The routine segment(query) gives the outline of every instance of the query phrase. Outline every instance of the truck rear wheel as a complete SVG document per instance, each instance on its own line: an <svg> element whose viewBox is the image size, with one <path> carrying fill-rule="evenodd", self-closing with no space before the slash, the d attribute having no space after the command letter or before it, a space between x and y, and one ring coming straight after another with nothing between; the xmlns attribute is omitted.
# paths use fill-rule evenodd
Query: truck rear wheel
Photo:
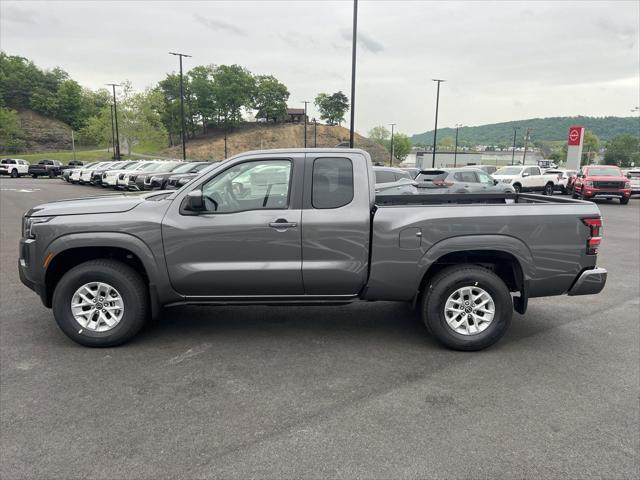
<svg viewBox="0 0 640 480"><path fill-rule="evenodd" d="M130 267L120 262L106 259L97 259L80 264L67 272L58 283L53 294L53 313L58 325L67 336L79 344L92 347L109 347L121 344L135 336L145 323L148 313L148 292L145 284L139 274Z"/></svg>
<svg viewBox="0 0 640 480"><path fill-rule="evenodd" d="M513 311L513 302L508 288L500 278L488 269L472 265L460 265L446 268L431 279L423 296L421 312L423 321L429 331L438 342L454 350L471 351L481 350L495 343L503 336L510 324Z"/></svg>

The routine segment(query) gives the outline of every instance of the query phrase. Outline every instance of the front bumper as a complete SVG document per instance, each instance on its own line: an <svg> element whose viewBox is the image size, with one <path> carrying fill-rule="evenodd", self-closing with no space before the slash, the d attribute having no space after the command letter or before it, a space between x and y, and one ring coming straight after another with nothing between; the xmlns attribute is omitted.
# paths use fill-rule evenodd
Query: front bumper
<svg viewBox="0 0 640 480"><path fill-rule="evenodd" d="M585 199L612 198L627 198L631 196L631 189L612 190L593 188L586 187L588 188L583 188L582 194Z"/></svg>
<svg viewBox="0 0 640 480"><path fill-rule="evenodd" d="M41 300L45 306L50 307L47 297L46 287L41 270L37 268L35 264L36 250L35 240L21 238L19 246L20 257L18 263L19 277L22 283L30 289L34 291L40 296Z"/></svg>
<svg viewBox="0 0 640 480"><path fill-rule="evenodd" d="M583 271L577 278L573 285L568 292L568 296L597 294L601 292L606 283L607 275L607 270L600 267L597 267Z"/></svg>

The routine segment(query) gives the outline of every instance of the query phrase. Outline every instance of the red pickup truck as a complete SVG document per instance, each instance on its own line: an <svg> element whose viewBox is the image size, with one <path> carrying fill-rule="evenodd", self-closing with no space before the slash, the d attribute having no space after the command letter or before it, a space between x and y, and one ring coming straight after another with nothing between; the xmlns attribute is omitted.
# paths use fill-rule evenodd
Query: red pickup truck
<svg viewBox="0 0 640 480"><path fill-rule="evenodd" d="M573 188L573 198L578 198L587 200L596 198L607 199L618 198L623 205L628 204L631 193L631 187L629 179L623 174L619 167L612 165L604 165L596 166L593 165L589 166L583 166L576 176Z"/></svg>

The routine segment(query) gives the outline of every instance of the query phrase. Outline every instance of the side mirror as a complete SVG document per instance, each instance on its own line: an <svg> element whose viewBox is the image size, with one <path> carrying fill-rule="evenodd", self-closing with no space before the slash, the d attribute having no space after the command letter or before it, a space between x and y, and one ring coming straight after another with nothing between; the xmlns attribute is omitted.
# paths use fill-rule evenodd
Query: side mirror
<svg viewBox="0 0 640 480"><path fill-rule="evenodd" d="M627 173L626 176L627 178L631 179L632 178L630 173Z"/></svg>
<svg viewBox="0 0 640 480"><path fill-rule="evenodd" d="M196 189L189 192L185 198L183 206L184 210L191 212L199 212L204 210L204 203L202 190Z"/></svg>

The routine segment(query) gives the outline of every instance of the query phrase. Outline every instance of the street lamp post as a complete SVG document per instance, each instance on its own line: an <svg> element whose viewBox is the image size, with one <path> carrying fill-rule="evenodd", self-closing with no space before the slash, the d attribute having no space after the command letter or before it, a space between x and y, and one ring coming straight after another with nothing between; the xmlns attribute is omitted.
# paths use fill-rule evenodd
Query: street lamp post
<svg viewBox="0 0 640 480"><path fill-rule="evenodd" d="M438 116L439 100L439 96L440 84L446 80L439 79L433 79L434 82L437 82L437 90L436 107L435 114L434 137L433 141L432 164L432 168L435 168L436 146L437 144L437 126Z"/></svg>
<svg viewBox="0 0 640 480"><path fill-rule="evenodd" d="M113 109L113 105L110 105L110 111L112 138L112 158L115 159L115 137L114 128Z"/></svg>
<svg viewBox="0 0 640 480"><path fill-rule="evenodd" d="M173 52L169 52L169 54L179 57L180 79L180 98L181 120L181 128L183 161L186 160L186 138L185 125L184 102L183 73L183 57L192 57L186 54Z"/></svg>
<svg viewBox="0 0 640 480"><path fill-rule="evenodd" d="M526 133L524 139L524 149L522 165L526 165L526 158L528 143L530 136L531 128L527 128Z"/></svg>
<svg viewBox="0 0 640 480"><path fill-rule="evenodd" d="M517 131L520 127L515 126L513 127L514 133L513 139L512 158L512 165L514 165L515 157L516 139Z"/></svg>
<svg viewBox="0 0 640 480"><path fill-rule="evenodd" d="M355 112L355 90L356 68L356 54L357 32L357 22L358 0L353 0L353 19L352 42L352 63L351 94L350 117L350 133L349 142L350 148L354 148L354 134Z"/></svg>
<svg viewBox="0 0 640 480"><path fill-rule="evenodd" d="M313 118L314 128L314 148L317 148L317 119L315 118Z"/></svg>
<svg viewBox="0 0 640 480"><path fill-rule="evenodd" d="M117 106L115 90L115 87L121 85L112 83L105 85L112 86L113 94L113 109L115 121L115 139L116 141L115 143L114 160L121 160L120 149L119 132L118 127Z"/></svg>
<svg viewBox="0 0 640 480"><path fill-rule="evenodd" d="M395 123L391 123L391 134L390 153L390 165L391 167L393 163L394 151L394 128L396 124Z"/></svg>
<svg viewBox="0 0 640 480"><path fill-rule="evenodd" d="M303 104L304 102L304 148L307 148L307 107L308 103L311 103L308 101L302 101Z"/></svg>
<svg viewBox="0 0 640 480"><path fill-rule="evenodd" d="M454 169L457 165L457 160L458 140L458 136L459 128L463 125L459 124L457 124L455 125L456 131L455 140L454 159Z"/></svg>

